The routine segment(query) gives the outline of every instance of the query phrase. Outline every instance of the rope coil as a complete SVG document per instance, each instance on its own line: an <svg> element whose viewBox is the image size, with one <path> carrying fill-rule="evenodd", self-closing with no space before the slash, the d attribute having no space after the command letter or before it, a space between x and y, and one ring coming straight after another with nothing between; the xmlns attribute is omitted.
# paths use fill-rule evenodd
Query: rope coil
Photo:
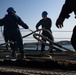
<svg viewBox="0 0 76 75"><path fill-rule="evenodd" d="M37 36L41 37L50 43L52 44L54 43L50 42L50 40L46 37L43 35L39 35L41 34L34 33L33 36L36 40L40 41L40 42L49 46L51 46L51 45L37 37ZM41 29L44 31L48 32L51 37L51 40L54 41L53 35L52 34L49 30L45 29Z"/></svg>
<svg viewBox="0 0 76 75"><path fill-rule="evenodd" d="M42 40L36 37L39 36L43 38L50 43L54 45L67 51L75 52L71 50L62 46L63 45L60 45L54 42L54 39L51 32L48 30L44 29L42 30L46 31L51 35L52 39L51 40L44 36L39 34L34 33L33 36L36 40L40 41L40 42L49 46L51 46L51 45Z"/></svg>

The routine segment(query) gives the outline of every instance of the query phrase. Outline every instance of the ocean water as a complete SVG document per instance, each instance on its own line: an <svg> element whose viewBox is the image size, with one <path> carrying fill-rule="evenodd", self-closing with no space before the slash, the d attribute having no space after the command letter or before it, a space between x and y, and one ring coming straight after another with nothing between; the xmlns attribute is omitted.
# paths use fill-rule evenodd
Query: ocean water
<svg viewBox="0 0 76 75"><path fill-rule="evenodd" d="M72 45L71 44L67 45L69 44L65 45L61 45L64 47L72 51L75 51ZM65 50L61 48L60 47L61 50L65 51L67 50Z"/></svg>
<svg viewBox="0 0 76 75"><path fill-rule="evenodd" d="M38 47L38 50L41 50L41 45L32 45L34 46L30 45L32 46L29 45L27 48L25 45L25 50L37 50ZM64 47L72 51L75 51L73 47L71 46L73 45L61 45ZM64 51L67 51L62 48L55 46L55 47ZM49 48L49 46L45 46L45 50L48 50Z"/></svg>
<svg viewBox="0 0 76 75"><path fill-rule="evenodd" d="M63 45L64 47L69 49L75 51L73 47L71 46L73 45Z"/></svg>

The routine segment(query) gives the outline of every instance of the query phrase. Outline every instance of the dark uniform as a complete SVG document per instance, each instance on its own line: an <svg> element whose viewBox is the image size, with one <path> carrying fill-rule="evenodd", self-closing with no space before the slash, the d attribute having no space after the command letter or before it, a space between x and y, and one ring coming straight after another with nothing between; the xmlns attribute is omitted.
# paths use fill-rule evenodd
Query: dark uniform
<svg viewBox="0 0 76 75"><path fill-rule="evenodd" d="M2 36L3 35L5 43L9 42L7 41L9 40L5 37L4 32L3 30ZM6 44L5 47L7 48L3 51L8 51L8 46L10 45ZM1 18L0 21L0 26L4 24L1 23L3 23Z"/></svg>
<svg viewBox="0 0 76 75"><path fill-rule="evenodd" d="M57 23L61 22L59 20L61 17L64 21L66 19L64 18L69 18L71 16L69 14L73 12L74 12L75 16L76 19L76 0L66 0L65 3L62 8L61 12L57 21ZM75 50L76 50L76 27L75 25L73 32L71 40L71 43ZM58 28L58 23L57 26Z"/></svg>
<svg viewBox="0 0 76 75"><path fill-rule="evenodd" d="M52 22L50 18L45 19L47 20L43 19L42 19L37 23L36 28L37 30L40 25L43 27L41 28L44 28L50 31L51 33L52 31L51 30ZM45 31L43 31L42 34L52 40L52 39L49 33ZM42 52L45 50L45 44L42 44L41 48ZM47 41L46 40L42 38L43 41Z"/></svg>
<svg viewBox="0 0 76 75"><path fill-rule="evenodd" d="M4 34L5 38L8 38L10 42L11 41L14 42L10 44L11 46L12 51L13 50L12 56L13 55L15 51L17 48L17 46L20 51L22 59L24 55L23 48L23 43L22 38L18 25L21 25L23 28L28 29L28 26L22 21L20 17L13 13L9 12L7 13L9 14L5 15L5 16L2 20L2 25L4 25Z"/></svg>

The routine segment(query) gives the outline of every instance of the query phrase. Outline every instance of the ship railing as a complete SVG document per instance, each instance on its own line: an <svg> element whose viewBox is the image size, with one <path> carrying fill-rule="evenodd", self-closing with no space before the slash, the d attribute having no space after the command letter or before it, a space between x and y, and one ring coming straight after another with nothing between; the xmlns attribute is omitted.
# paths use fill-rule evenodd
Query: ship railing
<svg viewBox="0 0 76 75"><path fill-rule="evenodd" d="M55 41L68 40L70 40L71 39L72 31L62 31L56 30L52 30L54 38ZM24 44L29 45L27 46L28 48L30 44L31 46L31 48L33 44L34 45L38 46L38 42L40 45L40 41L39 43L36 39L34 39L32 35L30 36L26 37L28 38L23 39ZM26 34L30 33L30 31L28 30L22 29L21 32L23 36ZM4 41L3 36L1 36L0 39L0 43L3 43ZM69 33L69 36L67 37L65 37L66 33L68 35ZM59 34L65 35L64 36L64 37L60 35ZM33 47L34 47L34 46L33 45Z"/></svg>

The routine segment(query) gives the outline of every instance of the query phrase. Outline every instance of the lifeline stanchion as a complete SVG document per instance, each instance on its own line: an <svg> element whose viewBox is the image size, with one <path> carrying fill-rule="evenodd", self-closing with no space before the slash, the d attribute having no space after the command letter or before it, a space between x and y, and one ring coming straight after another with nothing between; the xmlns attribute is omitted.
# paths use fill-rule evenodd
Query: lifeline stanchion
<svg viewBox="0 0 76 75"><path fill-rule="evenodd" d="M38 41L37 45L37 49L38 51L38 46L40 41ZM42 31L39 31L39 35L41 32ZM40 40L40 37L39 38Z"/></svg>

